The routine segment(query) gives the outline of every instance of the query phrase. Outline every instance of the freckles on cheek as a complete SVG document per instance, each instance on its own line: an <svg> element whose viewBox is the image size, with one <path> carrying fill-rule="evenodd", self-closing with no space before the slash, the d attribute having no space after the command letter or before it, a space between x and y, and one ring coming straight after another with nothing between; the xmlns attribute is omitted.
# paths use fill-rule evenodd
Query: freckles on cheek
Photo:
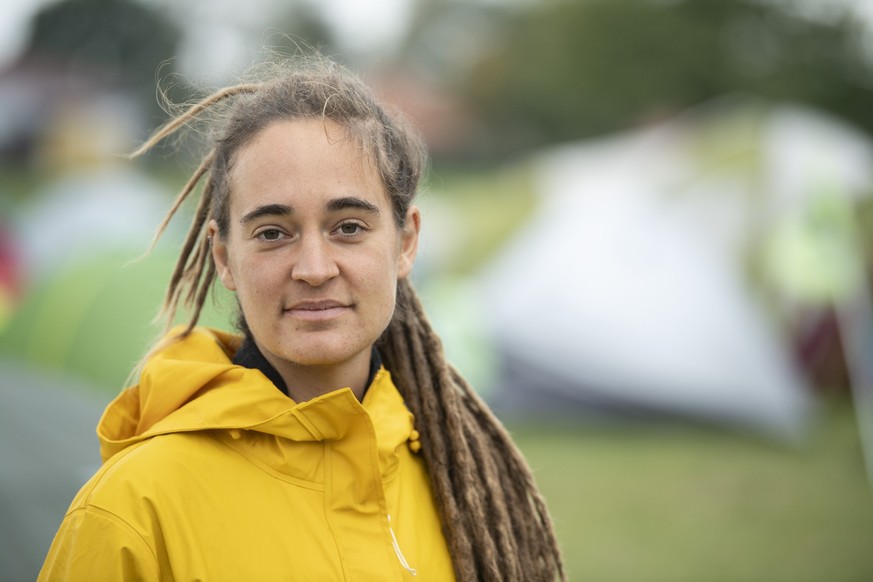
<svg viewBox="0 0 873 582"><path fill-rule="evenodd" d="M268 282L260 280L256 278L248 278L248 292L249 296L260 305L269 299L271 289Z"/></svg>
<svg viewBox="0 0 873 582"><path fill-rule="evenodd" d="M241 269L237 278L237 294L244 307L253 308L257 308L262 305L268 299L270 292L270 288L267 282L257 276L258 269Z"/></svg>

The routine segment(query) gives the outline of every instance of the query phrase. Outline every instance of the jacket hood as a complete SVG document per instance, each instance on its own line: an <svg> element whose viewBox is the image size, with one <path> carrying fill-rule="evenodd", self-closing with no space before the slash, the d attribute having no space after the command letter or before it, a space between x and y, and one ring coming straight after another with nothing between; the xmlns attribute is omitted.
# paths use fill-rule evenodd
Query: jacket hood
<svg viewBox="0 0 873 582"><path fill-rule="evenodd" d="M185 337L177 340L178 331L171 332L146 362L138 384L126 389L108 405L97 427L103 461L135 443L162 434L220 429L252 430L298 441L334 439L343 437L343 424L335 421L338 414L359 412L361 404L348 387L299 404L287 397L260 371L233 364L231 359L243 340L240 336L209 328L197 328ZM365 405L374 390L373 399L397 400L402 407L402 399L393 387L389 374L383 367L376 375L365 399ZM412 415L408 413L408 421L397 427L398 439L405 440L412 428ZM392 390L375 389L381 384L387 384Z"/></svg>

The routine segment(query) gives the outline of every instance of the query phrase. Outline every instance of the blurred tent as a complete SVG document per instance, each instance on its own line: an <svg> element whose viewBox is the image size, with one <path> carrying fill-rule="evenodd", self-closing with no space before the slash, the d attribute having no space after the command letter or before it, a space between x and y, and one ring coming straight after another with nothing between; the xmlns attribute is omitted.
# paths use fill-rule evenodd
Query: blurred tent
<svg viewBox="0 0 873 582"><path fill-rule="evenodd" d="M808 381L791 352L788 324L794 309L815 304L800 290L780 288L766 269L773 236L784 223L810 206L824 182L847 204L873 185L871 146L855 132L812 111L735 97L708 104L665 124L621 136L569 145L547 152L538 161L542 202L540 212L483 274L481 279L482 307L502 362L494 402L503 413L550 414L636 414L656 412L743 426L783 436L800 434L814 402Z"/></svg>
<svg viewBox="0 0 873 582"><path fill-rule="evenodd" d="M34 278L54 277L64 268L102 256L127 254L130 260L144 252L167 208L167 189L131 169L119 168L84 169L64 176L49 185L32 204L25 207L18 216L17 228L26 263Z"/></svg>
<svg viewBox="0 0 873 582"><path fill-rule="evenodd" d="M127 94L93 90L61 92L56 102L42 113L46 126L39 131L30 149L33 162L45 178L20 208L17 218L28 268L40 275L56 268L59 263L74 255L85 257L97 250L129 245L144 247L162 216L170 193L160 184L127 161L124 155L133 149L142 115L136 101ZM21 82L24 95L31 95L42 87L62 89L52 84L30 84ZM45 71L34 71L41 78Z"/></svg>

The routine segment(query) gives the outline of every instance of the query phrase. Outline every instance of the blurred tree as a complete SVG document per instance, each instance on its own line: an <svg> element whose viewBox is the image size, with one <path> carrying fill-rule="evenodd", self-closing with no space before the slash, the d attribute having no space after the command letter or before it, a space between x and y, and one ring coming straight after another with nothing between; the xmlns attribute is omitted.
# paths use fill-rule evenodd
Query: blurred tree
<svg viewBox="0 0 873 582"><path fill-rule="evenodd" d="M277 9L278 15L273 20L270 26L278 32L268 37L268 46L281 54L299 54L302 50L307 53L309 48L317 49L321 54L329 55L338 60L343 60L341 55L337 54L337 43L332 30L325 21L323 16L312 4L305 2L287 2Z"/></svg>
<svg viewBox="0 0 873 582"><path fill-rule="evenodd" d="M162 62L173 57L180 37L178 29L158 12L137 2L124 0L68 0L43 8L35 17L26 57L48 57L66 64L69 69L84 69L103 78L106 83L154 94L155 76Z"/></svg>
<svg viewBox="0 0 873 582"><path fill-rule="evenodd" d="M845 11L830 19L813 19L776 4L753 0L570 0L514 4L508 8L482 7L479 11L491 11L487 29L467 30L468 36L479 39L480 52L466 54L469 64L459 79L450 79L487 126L490 138L484 146L491 155L502 155L547 143L599 134L669 115L711 98L730 92L745 92L781 101L803 102L834 112L873 132L871 62L864 45L870 43L862 26ZM424 1L406 48L413 55L434 55L427 31L440 28L450 14L459 12L461 4L450 0Z"/></svg>

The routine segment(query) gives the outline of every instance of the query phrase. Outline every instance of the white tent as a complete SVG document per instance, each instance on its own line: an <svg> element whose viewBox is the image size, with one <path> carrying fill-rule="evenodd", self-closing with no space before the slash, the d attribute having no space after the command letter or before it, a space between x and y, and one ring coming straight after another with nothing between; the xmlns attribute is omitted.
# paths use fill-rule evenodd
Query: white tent
<svg viewBox="0 0 873 582"><path fill-rule="evenodd" d="M569 146L544 154L538 164L542 202L539 212L481 277L482 306L504 363L494 402L504 409L584 411L658 411L737 423L791 436L801 430L812 402L806 382L793 362L773 312L766 310L747 274L751 245L766 241L767 232L806 200L809 174L825 173L849 193L871 186L870 146L848 130L805 110L767 107L729 99L651 130Z"/></svg>

